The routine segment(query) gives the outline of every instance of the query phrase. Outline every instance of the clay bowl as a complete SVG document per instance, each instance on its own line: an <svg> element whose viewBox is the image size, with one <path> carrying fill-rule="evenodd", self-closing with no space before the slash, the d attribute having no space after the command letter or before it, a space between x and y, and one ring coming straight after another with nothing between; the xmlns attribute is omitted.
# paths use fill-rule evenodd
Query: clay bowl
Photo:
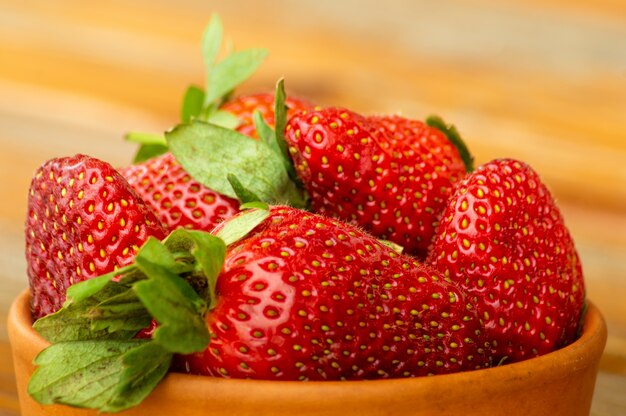
<svg viewBox="0 0 626 416"><path fill-rule="evenodd" d="M170 373L141 405L119 414L124 415L211 415L215 416L228 415L342 415L489 415L504 414L508 416L549 415L588 415L590 407L600 359L606 342L606 327L603 317L593 304L589 304L582 335L576 342L558 351L523 362L488 369L448 375L409 379L339 382L287 382L223 379ZM43 406L33 401L26 392L28 380L34 369L32 362L37 353L49 345L33 329L28 305L29 295L25 291L13 303L9 317L9 333L13 354L22 416L49 415L96 415L96 412L57 405Z"/></svg>

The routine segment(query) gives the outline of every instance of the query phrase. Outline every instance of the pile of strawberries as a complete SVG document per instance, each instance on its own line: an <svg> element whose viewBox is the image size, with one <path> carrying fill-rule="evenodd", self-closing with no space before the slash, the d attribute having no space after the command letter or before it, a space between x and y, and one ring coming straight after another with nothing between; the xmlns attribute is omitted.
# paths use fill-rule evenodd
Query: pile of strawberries
<svg viewBox="0 0 626 416"><path fill-rule="evenodd" d="M105 162L83 155L50 160L38 169L31 184L26 227L26 253L35 320L61 309L69 286L131 264L141 246L151 236L161 240L178 227L215 233L241 214L241 204L259 199L270 204L267 218L240 239L228 246L209 309L204 315L211 340L203 351L176 356L172 365L178 371L224 377L294 380L336 380L410 377L463 371L510 363L548 353L575 341L584 310L584 282L578 254L554 199L535 171L521 160L498 159L474 168L471 156L454 128L433 117L424 122L393 115L364 116L340 107L319 108L306 101L282 97L280 88L277 93L242 96L221 101L218 109L235 119L228 135L245 135L251 146L266 142L272 133L285 162L283 167L300 198L277 197L270 200L246 189L246 184L264 181L255 174L270 162L260 159L257 166L246 166L220 188L185 167L188 159L201 164L193 155L179 157L163 146L158 154L140 163L116 169ZM174 132L192 128L201 133L209 124L191 117ZM204 168L226 178L231 172L213 162ZM229 136L220 141L227 150Z"/></svg>

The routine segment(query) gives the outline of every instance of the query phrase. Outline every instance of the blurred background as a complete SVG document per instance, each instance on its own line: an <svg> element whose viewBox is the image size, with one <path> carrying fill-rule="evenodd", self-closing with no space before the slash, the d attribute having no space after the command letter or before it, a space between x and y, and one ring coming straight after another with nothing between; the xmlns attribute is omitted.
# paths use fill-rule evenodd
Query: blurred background
<svg viewBox="0 0 626 416"><path fill-rule="evenodd" d="M397 113L421 119L435 112L456 125L480 163L496 157L515 157L526 161L538 170L557 198L580 251L586 275L588 296L598 305L609 323L609 339L595 396L592 415L626 414L626 244L626 5L623 0L440 0L436 1L370 0L263 1L157 0L109 1L59 0L54 1L0 0L0 339L0 414L18 414L6 336L6 315L11 300L26 287L23 234L27 189L33 172L45 159L84 152L119 166L130 163L135 146L123 141L123 134L131 130L162 132L176 123L182 94L189 83L204 84L199 38L213 11L221 15L227 36L237 49L265 46L271 53L259 72L237 92L272 91L277 78L285 77L288 92L324 105L340 105L366 113Z"/></svg>

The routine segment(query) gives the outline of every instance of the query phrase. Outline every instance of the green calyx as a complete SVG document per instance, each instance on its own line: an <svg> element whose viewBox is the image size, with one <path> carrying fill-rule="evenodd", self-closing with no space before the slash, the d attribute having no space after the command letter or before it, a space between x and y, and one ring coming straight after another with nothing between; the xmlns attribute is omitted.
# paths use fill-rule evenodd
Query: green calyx
<svg viewBox="0 0 626 416"><path fill-rule="evenodd" d="M440 117L435 115L431 115L426 120L426 124L441 131L456 148L457 149L466 168L466 172L469 173L473 172L474 168L474 159L467 146L461 137L454 125L448 124Z"/></svg>
<svg viewBox="0 0 626 416"><path fill-rule="evenodd" d="M306 208L308 203L306 194L297 181L293 164L289 156L284 136L284 126L286 122L286 114L284 84L282 80L277 83L276 103L277 118L277 129L273 129L266 124L259 113L254 115L260 140L254 140L233 130L198 120L176 126L173 130L166 133L167 142L170 150L181 165L196 181L221 194L247 202L259 201L271 204L287 204L300 208Z"/></svg>
<svg viewBox="0 0 626 416"><path fill-rule="evenodd" d="M164 241L149 238L136 255L135 263L110 273L71 286L67 292L67 300L62 309L35 322L34 328L52 344L37 356L34 363L38 366L29 383L28 393L41 404L57 403L109 412L122 411L138 404L148 395L166 374L174 353L187 354L205 350L210 340L204 316L214 306L216 282L224 261L227 246L246 236L269 215L268 207L254 202L252 207L230 221L225 222L218 236L203 232L180 229L172 232ZM135 339L136 334L150 325L153 318L159 324L150 339Z"/></svg>
<svg viewBox="0 0 626 416"><path fill-rule="evenodd" d="M193 120L201 120L227 128L233 129L239 124L239 120L230 113L218 109L226 101L236 87L251 76L259 67L268 55L267 49L247 49L239 51L233 51L228 48L222 59L218 59L223 48L223 28L221 20L218 15L214 14L207 26L202 37L202 53L205 70L205 89L192 85L187 88L183 97L180 113L181 122L187 123ZM135 156L134 163L139 163L167 152L168 148L163 134L132 132L125 136L126 140L140 144L140 148Z"/></svg>
<svg viewBox="0 0 626 416"><path fill-rule="evenodd" d="M180 113L182 123L164 134L133 132L126 135L126 139L141 144L134 162L141 162L169 151L189 174L198 182L219 193L237 199L242 203L258 201L273 204L287 204L300 208L307 208L308 198L296 174L284 136L284 131L287 121L286 95L282 78L277 84L275 98L275 130L268 126L259 112L254 113L255 125L260 137L258 142L234 131L240 121L234 115L219 109L235 87L249 77L260 65L268 53L261 49L251 49L228 53L223 59L218 60L223 40L222 24L218 16L214 15L204 33L202 41L202 53L204 60L206 89L191 85L185 92Z"/></svg>

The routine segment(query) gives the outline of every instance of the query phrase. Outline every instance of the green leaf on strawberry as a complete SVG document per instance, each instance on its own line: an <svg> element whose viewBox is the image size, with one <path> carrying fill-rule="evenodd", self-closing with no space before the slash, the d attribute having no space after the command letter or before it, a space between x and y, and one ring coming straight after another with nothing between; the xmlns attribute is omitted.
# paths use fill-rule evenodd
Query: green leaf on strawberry
<svg viewBox="0 0 626 416"><path fill-rule="evenodd" d="M286 103L287 98L284 85L284 79L281 79L277 82L275 96L275 141L287 160L290 160L288 148L288 144L286 142L284 133L287 122L287 113L288 107Z"/></svg>
<svg viewBox="0 0 626 416"><path fill-rule="evenodd" d="M195 273L189 273L185 276L187 281L209 306L214 300L214 289L217 278L223 263L226 251L226 243L221 239L205 232L193 230L178 229L171 233L164 242L165 246L172 252L183 253L188 252L193 256L196 267ZM202 274L199 279L196 274ZM203 278L204 282L198 280Z"/></svg>
<svg viewBox="0 0 626 416"><path fill-rule="evenodd" d="M260 139L261 140L266 143L269 147L273 147L278 150L275 146L276 142L275 139L275 132L265 121L262 114L258 109L253 114L254 124Z"/></svg>
<svg viewBox="0 0 626 416"><path fill-rule="evenodd" d="M208 122L222 127L230 129L234 129L238 127L240 123L240 121L237 117L230 113L225 111L219 110L211 112L207 119Z"/></svg>
<svg viewBox="0 0 626 416"><path fill-rule="evenodd" d="M167 146L162 145L158 144L142 144L138 150L133 159L133 164L141 163L158 156L166 153L168 149Z"/></svg>
<svg viewBox="0 0 626 416"><path fill-rule="evenodd" d="M261 201L261 198L256 195L256 194L245 187L237 177L236 175L228 173L226 177L238 199L242 203L247 203L257 201Z"/></svg>
<svg viewBox="0 0 626 416"><path fill-rule="evenodd" d="M143 145L161 145L166 146L167 144L165 137L161 134L158 134L146 132L130 132L125 135L125 140Z"/></svg>
<svg viewBox="0 0 626 416"><path fill-rule="evenodd" d="M180 164L194 179L218 193L235 198L237 195L228 179L229 174L236 176L244 187L259 197L263 202L272 203L288 202L297 207L306 207L306 197L290 177L285 165L283 156L262 140L255 141L235 131L199 121L193 121L192 123L179 125L165 135L170 149Z"/></svg>
<svg viewBox="0 0 626 416"><path fill-rule="evenodd" d="M190 85L187 89L184 95L182 104L180 117L183 122L188 122L195 118L199 117L202 112L205 94L202 88L192 85Z"/></svg>
<svg viewBox="0 0 626 416"><path fill-rule="evenodd" d="M87 340L54 344L40 353L33 361L38 367L31 379L27 392L41 404L59 403L78 407L98 409L105 412L117 412L138 404L150 393L167 372L171 361L172 355L155 342L138 340L118 341Z"/></svg>
<svg viewBox="0 0 626 416"><path fill-rule="evenodd" d="M267 49L250 49L234 52L229 52L221 61L217 59L222 46L223 36L223 28L220 17L214 13L204 32L202 42L202 51L204 60L206 89L203 106L206 109L216 105L219 106L220 102L231 93L234 88L252 75L258 68L267 56Z"/></svg>
<svg viewBox="0 0 626 416"><path fill-rule="evenodd" d="M140 144L140 146L133 160L133 163L140 163L167 152L167 143L164 136L161 134L142 132L129 132L124 137L126 141L132 142Z"/></svg>
<svg viewBox="0 0 626 416"><path fill-rule="evenodd" d="M138 298L135 292L130 287L115 295L110 297L99 304L97 309L94 309L94 313L89 316L92 322L92 329L96 331L101 330L107 330L108 333L119 333L123 331L136 332L141 329L147 327L151 321L151 317L147 312L144 306Z"/></svg>
<svg viewBox="0 0 626 416"><path fill-rule="evenodd" d="M66 300L63 306L67 307L73 303L79 302L95 295L107 286L111 281L111 279L114 275L123 274L135 268L131 265L114 271L114 272L95 277L85 281L80 284L75 284L69 287L66 292Z"/></svg>
<svg viewBox="0 0 626 416"><path fill-rule="evenodd" d="M188 353L205 348L209 340L209 335L206 329L202 316L206 308L206 304L187 282L180 278L172 269L172 262L176 262L166 247L154 239L149 239L136 258L137 267L149 278L138 282L132 287L143 305L157 321L159 325L152 338L169 351L176 353Z"/></svg>
<svg viewBox="0 0 626 416"><path fill-rule="evenodd" d="M281 78L276 85L274 104L275 124L275 128L270 127L266 122L261 112L257 110L253 113L253 118L255 126L261 140L263 141L280 156L287 172L292 180L299 186L299 181L293 164L289 154L288 145L285 139L285 129L287 121L287 112L288 108L286 104L287 99L284 84L284 79Z"/></svg>
<svg viewBox="0 0 626 416"><path fill-rule="evenodd" d="M254 205L255 209L250 209L241 214L230 219L225 223L220 226L216 232L217 236L223 240L228 246L240 240L248 234L258 225L266 219L269 215L269 206L263 206L258 203Z"/></svg>
<svg viewBox="0 0 626 416"><path fill-rule="evenodd" d="M231 92L234 88L252 75L267 56L267 51L262 49L250 49L232 53L227 56L211 69L208 74L208 82L204 100L205 106L220 100Z"/></svg>
<svg viewBox="0 0 626 416"><path fill-rule="evenodd" d="M223 36L223 26L219 15L213 14L207 26L206 27L202 37L202 43L201 45L205 68L212 68L216 60L222 46Z"/></svg>
<svg viewBox="0 0 626 416"><path fill-rule="evenodd" d="M474 159L467 146L461 137L454 125L448 124L440 117L435 115L431 115L426 120L426 124L439 130L445 134L448 139L457 149L465 165L467 174L474 171Z"/></svg>
<svg viewBox="0 0 626 416"><path fill-rule="evenodd" d="M96 292L83 297L77 300L68 300L62 309L35 322L34 327L44 338L53 343L86 339L127 339L131 337L141 329L149 325L151 318L129 286L118 282L112 282L110 275L104 275L105 280L97 278L72 286L77 288L85 286L89 289L98 288ZM105 281L107 283L103 286L99 283ZM90 284L93 282L99 285ZM118 316L122 317L121 321Z"/></svg>
<svg viewBox="0 0 626 416"><path fill-rule="evenodd" d="M226 101L236 87L250 77L259 67L268 55L267 50L255 48L238 51L233 51L227 48L225 56L220 60L218 58L223 47L223 26L219 16L214 14L204 32L202 40L202 52L205 69L205 89L192 85L187 88L183 97L180 113L181 122L187 123L193 120L201 120L227 128L233 129L238 126L239 120L230 113L218 109ZM132 163L139 163L167 152L168 148L162 134L156 134L132 132L126 135L127 140L139 143L140 147Z"/></svg>
<svg viewBox="0 0 626 416"><path fill-rule="evenodd" d="M241 121L231 113L217 109L217 105L212 105L203 108L204 92L196 86L190 86L184 98L183 106L181 109L181 118L182 122L188 122L194 119L200 119L219 126L231 129L237 128ZM165 142L164 135L161 139Z"/></svg>
<svg viewBox="0 0 626 416"><path fill-rule="evenodd" d="M165 375L169 369L172 358L172 354L167 351L157 342L152 341L143 343L139 346L128 351L122 356L123 370L119 378L119 382L114 391L114 395L108 404L108 408L100 409L104 411L115 412L120 411L139 404L145 399L161 380Z"/></svg>

